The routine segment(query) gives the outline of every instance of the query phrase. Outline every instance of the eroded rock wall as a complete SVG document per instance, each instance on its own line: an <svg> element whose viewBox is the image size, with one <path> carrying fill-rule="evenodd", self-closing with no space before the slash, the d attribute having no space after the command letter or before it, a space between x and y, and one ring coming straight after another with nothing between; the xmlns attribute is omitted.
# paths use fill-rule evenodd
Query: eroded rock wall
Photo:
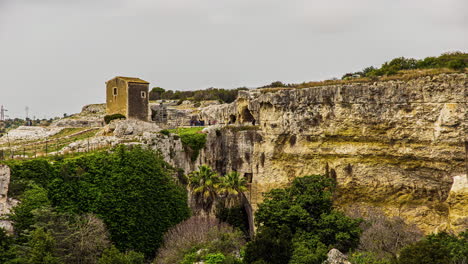
<svg viewBox="0 0 468 264"><path fill-rule="evenodd" d="M376 205L381 207L390 215L398 215L414 223L427 232L445 229L461 230L466 228L467 207L466 200L468 109L467 74L443 74L437 76L420 78L408 81L395 81L342 85L264 92L257 90L241 92L237 101L229 105L211 106L203 109L201 115L204 119L216 120L220 123L232 123L236 128L218 129L209 133L207 146L196 163L206 163L220 170L236 170L251 178L248 197L254 210L262 200L262 193L287 184L295 177L313 174L326 174L337 179L339 190L337 194L337 204L342 207L350 205ZM453 188L454 178L460 187Z"/></svg>

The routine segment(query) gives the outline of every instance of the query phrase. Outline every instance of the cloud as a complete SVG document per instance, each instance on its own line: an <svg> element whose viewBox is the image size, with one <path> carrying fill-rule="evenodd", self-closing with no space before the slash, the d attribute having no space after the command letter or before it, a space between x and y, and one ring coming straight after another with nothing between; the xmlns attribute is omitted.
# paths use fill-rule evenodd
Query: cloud
<svg viewBox="0 0 468 264"><path fill-rule="evenodd" d="M27 104L32 110L49 115L77 112L83 104L103 101L103 82L115 75L131 75L148 79L152 84L170 89L195 89L213 86L222 87L256 86L274 81L299 82L340 76L344 73L372 65L378 65L389 59L399 56L415 57L434 56L445 51L465 49L468 45L467 26L468 1L463 0L268 0L18 0L0 0L0 71L3 75L0 90L0 104L8 104L12 114L22 115ZM72 96L73 100L55 100Z"/></svg>

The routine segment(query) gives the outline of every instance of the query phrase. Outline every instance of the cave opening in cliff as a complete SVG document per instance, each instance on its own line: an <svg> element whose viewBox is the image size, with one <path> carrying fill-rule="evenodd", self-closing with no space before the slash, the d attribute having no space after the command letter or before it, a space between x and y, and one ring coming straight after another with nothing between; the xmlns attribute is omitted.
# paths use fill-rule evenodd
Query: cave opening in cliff
<svg viewBox="0 0 468 264"><path fill-rule="evenodd" d="M251 124L255 125L256 121L249 109L246 107L244 107L241 112L241 121L244 123L253 123Z"/></svg>
<svg viewBox="0 0 468 264"><path fill-rule="evenodd" d="M235 115L230 115L229 118L229 124L233 124L236 123L236 119L237 119Z"/></svg>

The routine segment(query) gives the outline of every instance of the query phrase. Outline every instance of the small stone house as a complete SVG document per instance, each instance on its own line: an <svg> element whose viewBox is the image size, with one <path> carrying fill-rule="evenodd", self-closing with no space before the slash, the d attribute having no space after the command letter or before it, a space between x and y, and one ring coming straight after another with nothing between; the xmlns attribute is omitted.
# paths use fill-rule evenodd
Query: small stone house
<svg viewBox="0 0 468 264"><path fill-rule="evenodd" d="M136 119L146 121L149 119L149 83L141 79L137 78L118 76L106 82L106 111L108 115L115 114L121 114L130 119Z"/></svg>

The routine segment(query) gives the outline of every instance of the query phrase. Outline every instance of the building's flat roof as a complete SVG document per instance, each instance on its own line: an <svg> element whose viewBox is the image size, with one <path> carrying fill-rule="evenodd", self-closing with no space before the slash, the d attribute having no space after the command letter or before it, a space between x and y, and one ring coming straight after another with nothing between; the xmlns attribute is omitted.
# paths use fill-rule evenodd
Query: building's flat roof
<svg viewBox="0 0 468 264"><path fill-rule="evenodd" d="M141 83L148 84L150 83L139 78L133 77L129 77L117 76L113 78L110 80L119 79L126 81L128 83Z"/></svg>

